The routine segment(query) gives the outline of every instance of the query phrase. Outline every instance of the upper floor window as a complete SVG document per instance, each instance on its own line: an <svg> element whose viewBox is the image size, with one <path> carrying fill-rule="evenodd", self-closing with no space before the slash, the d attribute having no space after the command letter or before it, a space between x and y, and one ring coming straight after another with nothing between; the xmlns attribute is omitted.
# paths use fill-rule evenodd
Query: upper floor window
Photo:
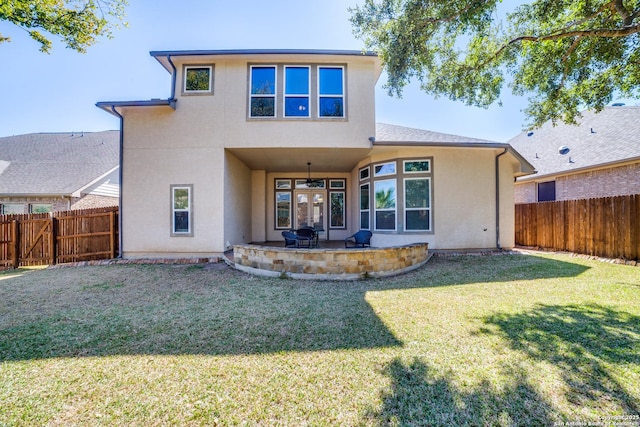
<svg viewBox="0 0 640 427"><path fill-rule="evenodd" d="M213 92L213 66L185 66L184 71L184 94L205 94Z"/></svg>
<svg viewBox="0 0 640 427"><path fill-rule="evenodd" d="M252 66L251 71L250 92L251 90L250 103L250 117L275 117L276 113L276 66Z"/></svg>
<svg viewBox="0 0 640 427"><path fill-rule="evenodd" d="M284 110L284 115L288 117L308 117L310 113L309 110L309 95L310 91L309 76L309 67L286 66L285 71Z"/></svg>
<svg viewBox="0 0 640 427"><path fill-rule="evenodd" d="M255 64L249 65L248 92L248 118L266 118L289 119L299 118L321 120L347 118L346 105L345 80L346 66L342 65L325 66L321 65L293 64L283 64L269 65Z"/></svg>
<svg viewBox="0 0 640 427"><path fill-rule="evenodd" d="M319 117L344 117L344 71L343 67L318 67L318 113Z"/></svg>

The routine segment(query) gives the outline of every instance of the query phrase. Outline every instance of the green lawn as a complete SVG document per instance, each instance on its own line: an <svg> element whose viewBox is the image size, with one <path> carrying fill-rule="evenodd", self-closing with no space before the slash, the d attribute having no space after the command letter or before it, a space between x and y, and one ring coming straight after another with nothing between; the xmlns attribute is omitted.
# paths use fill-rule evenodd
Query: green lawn
<svg viewBox="0 0 640 427"><path fill-rule="evenodd" d="M473 425L552 425L557 422L639 421L640 409L640 268L559 255L505 255L432 258L425 267L400 277L349 282L318 282L256 277L218 266L120 265L0 273L0 426L27 425L262 425L266 426Z"/></svg>

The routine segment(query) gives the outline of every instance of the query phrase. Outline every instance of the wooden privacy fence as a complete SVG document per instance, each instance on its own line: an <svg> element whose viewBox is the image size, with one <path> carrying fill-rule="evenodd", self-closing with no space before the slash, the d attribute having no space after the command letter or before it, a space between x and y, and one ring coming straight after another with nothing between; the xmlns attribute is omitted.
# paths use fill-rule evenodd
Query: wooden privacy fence
<svg viewBox="0 0 640 427"><path fill-rule="evenodd" d="M610 197L604 198L521 204L515 206L515 241L516 245L559 250L608 258L635 260L640 260L640 195Z"/></svg>
<svg viewBox="0 0 640 427"><path fill-rule="evenodd" d="M42 265L91 260L116 258L118 251L118 207L56 212L49 214L8 215L0 216L0 267L12 267Z"/></svg>

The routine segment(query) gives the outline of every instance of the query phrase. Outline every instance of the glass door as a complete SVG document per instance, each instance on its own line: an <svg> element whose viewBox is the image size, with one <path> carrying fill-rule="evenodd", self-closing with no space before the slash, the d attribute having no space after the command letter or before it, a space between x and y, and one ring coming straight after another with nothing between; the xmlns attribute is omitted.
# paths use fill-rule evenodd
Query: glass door
<svg viewBox="0 0 640 427"><path fill-rule="evenodd" d="M326 190L295 190L296 207L295 222L295 228L300 228L306 226L312 227L320 232L318 237L323 238L325 235L324 231L326 228L325 220L326 216Z"/></svg>

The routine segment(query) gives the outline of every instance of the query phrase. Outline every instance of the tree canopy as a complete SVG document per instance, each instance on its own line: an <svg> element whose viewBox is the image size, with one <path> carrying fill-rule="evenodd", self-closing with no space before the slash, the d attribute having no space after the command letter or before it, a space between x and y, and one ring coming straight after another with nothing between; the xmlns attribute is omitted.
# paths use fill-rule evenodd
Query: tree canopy
<svg viewBox="0 0 640 427"><path fill-rule="evenodd" d="M401 96L403 88L413 79L418 79L422 90L437 97L444 96L473 106L486 107L500 101L501 91L509 87L515 95L529 97L525 112L529 118L528 127L536 127L548 120L574 123L584 109L602 110L616 96L631 98L638 97L640 85L640 0L539 0L528 2L516 2L496 0L365 0L362 5L350 10L355 35L363 40L367 49L378 52L388 76L386 87L391 95Z"/></svg>
<svg viewBox="0 0 640 427"><path fill-rule="evenodd" d="M127 25L124 21L124 9L127 4L127 0L2 0L0 4L0 19L10 22L28 32L33 39L40 43L40 51L49 53L52 47L51 35L57 36L70 48L82 53L86 52L86 48L94 44L100 36L111 37L111 30L120 24ZM0 43L11 39L0 34Z"/></svg>

